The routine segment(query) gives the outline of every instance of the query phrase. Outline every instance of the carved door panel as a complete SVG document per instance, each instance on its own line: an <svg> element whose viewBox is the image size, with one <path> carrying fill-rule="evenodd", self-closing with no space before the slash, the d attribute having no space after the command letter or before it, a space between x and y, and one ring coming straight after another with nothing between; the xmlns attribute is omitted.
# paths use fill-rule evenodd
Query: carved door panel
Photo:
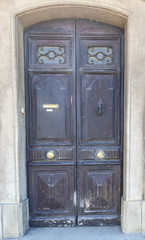
<svg viewBox="0 0 145 240"><path fill-rule="evenodd" d="M122 155L122 121L123 117L122 78L122 55L121 51L122 47L122 31L114 27L85 20L79 20L77 23L76 35L77 33L77 47L79 50L79 54L77 60L77 90L78 94L77 99L77 121L79 128L77 132L77 162L78 176L77 180L78 198L78 225L106 225L119 224L120 220L120 205L121 183Z"/></svg>
<svg viewBox="0 0 145 240"><path fill-rule="evenodd" d="M122 74L122 30L107 25L85 20L58 20L34 25L25 31L25 60L26 94L27 156L28 180L28 188L30 215L30 226L65 226L86 225L102 225L118 224L120 220L120 207L122 155L122 121L123 117Z"/></svg>
<svg viewBox="0 0 145 240"><path fill-rule="evenodd" d="M27 140L28 176L29 188L30 222L30 226L74 226L76 221L76 211L74 201L75 194L76 168L76 120L75 97L75 63L74 59L75 53L74 45L75 29L75 20L61 20L37 24L25 31L25 54L26 76L26 94L27 100L26 104L27 110Z"/></svg>

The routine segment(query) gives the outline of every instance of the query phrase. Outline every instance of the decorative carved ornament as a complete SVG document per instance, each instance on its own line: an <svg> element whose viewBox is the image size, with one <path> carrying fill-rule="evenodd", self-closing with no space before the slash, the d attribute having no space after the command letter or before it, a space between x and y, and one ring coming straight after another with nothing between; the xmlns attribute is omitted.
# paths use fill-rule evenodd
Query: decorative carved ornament
<svg viewBox="0 0 145 240"><path fill-rule="evenodd" d="M88 47L88 64L92 65L95 64L107 64L109 65L113 63L113 48L111 47Z"/></svg>
<svg viewBox="0 0 145 240"><path fill-rule="evenodd" d="M64 64L65 62L65 48L64 46L58 47L39 46L37 50L38 62L40 64Z"/></svg>

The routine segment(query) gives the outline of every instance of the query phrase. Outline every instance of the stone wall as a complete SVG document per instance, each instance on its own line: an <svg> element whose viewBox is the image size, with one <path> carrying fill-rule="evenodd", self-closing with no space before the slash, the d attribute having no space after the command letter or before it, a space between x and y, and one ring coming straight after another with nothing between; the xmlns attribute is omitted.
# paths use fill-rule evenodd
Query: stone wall
<svg viewBox="0 0 145 240"><path fill-rule="evenodd" d="M94 20L117 26L125 29L125 67L124 71L125 75L124 100L124 108L125 112L124 121L124 169L123 180L122 213L121 224L123 232L127 233L140 232L145 232L145 190L144 157L144 135L145 131L144 127L145 115L145 16L145 1L141 0L52 0L0 0L0 17L1 21L0 28L0 41L1 45L0 52L1 59L0 72L0 155L0 238L17 237L23 235L28 227L28 204L26 184L25 130L25 117L20 110L25 106L24 85L24 64L23 41L23 30L25 27L38 22L50 20L58 18L81 18Z"/></svg>

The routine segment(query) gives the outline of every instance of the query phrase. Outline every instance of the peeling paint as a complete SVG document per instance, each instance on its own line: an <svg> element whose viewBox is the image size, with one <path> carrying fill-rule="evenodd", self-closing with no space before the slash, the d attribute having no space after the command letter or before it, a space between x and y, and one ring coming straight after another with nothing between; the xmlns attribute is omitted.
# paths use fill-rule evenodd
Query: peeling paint
<svg viewBox="0 0 145 240"><path fill-rule="evenodd" d="M67 223L71 223L71 220L68 220Z"/></svg>
<svg viewBox="0 0 145 240"><path fill-rule="evenodd" d="M82 226L84 224L81 222L80 221L79 226Z"/></svg>
<svg viewBox="0 0 145 240"><path fill-rule="evenodd" d="M88 201L90 200L85 198L85 205L87 209L90 207L91 203L92 202Z"/></svg>
<svg viewBox="0 0 145 240"><path fill-rule="evenodd" d="M80 207L83 208L84 206L84 199L81 199L80 202Z"/></svg>

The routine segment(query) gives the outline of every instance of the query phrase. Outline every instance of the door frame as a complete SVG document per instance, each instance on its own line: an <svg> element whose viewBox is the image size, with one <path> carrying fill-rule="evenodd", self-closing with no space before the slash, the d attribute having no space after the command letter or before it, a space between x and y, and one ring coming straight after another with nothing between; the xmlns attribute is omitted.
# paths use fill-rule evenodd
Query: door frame
<svg viewBox="0 0 145 240"><path fill-rule="evenodd" d="M119 23L119 27L122 27L120 25ZM52 20L51 18L50 21ZM57 18L59 18L58 16ZM62 17L63 19L63 16ZM118 17L118 16L117 15L117 17ZM34 19L33 20L34 22ZM124 20L124 19L123 18L123 20ZM106 21L105 22L106 24ZM111 23L112 23L112 22L111 21ZM123 23L122 22L122 24L123 24ZM25 79L24 80L25 82ZM125 110L125 109L124 108L124 110ZM26 133L25 132L25 134L26 134Z"/></svg>
<svg viewBox="0 0 145 240"><path fill-rule="evenodd" d="M118 6L117 9L115 4L110 6L105 0L100 3L92 3L88 0L81 4L78 4L78 1L73 1L74 4L68 4L67 0L64 0L62 6L58 0L53 6L51 0L48 0L46 4L35 3L31 4L26 8L21 7L14 11L12 16L13 24L13 33L12 46L13 50L12 54L13 64L13 92L15 96L13 106L14 106L15 128L15 172L17 181L16 188L17 194L16 201L25 204L25 214L21 220L23 227L21 231L22 235L28 227L28 204L26 186L26 168L25 164L26 160L25 135L25 128L24 105L25 101L24 90L24 54L22 46L23 44L23 31L25 27L41 21L46 21L58 18L77 18L90 19L114 25L125 29L125 55L124 64L125 62L124 81L125 85L124 90L124 99L125 103L124 110L125 115L124 120L124 175L123 180L124 182L122 204L122 215L121 224L123 232L141 232L142 228L140 216L142 206L145 207L142 203L142 190L139 186L142 180L143 170L143 166L142 157L143 153L141 148L139 164L136 166L136 170L138 169L140 175L137 179L135 191L134 188L134 181L131 180L134 174L133 167L135 163L130 161L132 157L134 160L137 155L133 158L131 153L133 149L133 145L131 141L131 130L133 129L133 125L131 125L131 111L133 107L131 100L132 90L133 89L131 79L130 70L133 65L128 44L133 30L130 28L132 12ZM136 220L132 227L131 219L136 214ZM139 136L140 132L135 128L133 135ZM139 141L141 145L142 137ZM133 200L137 198L137 202Z"/></svg>

